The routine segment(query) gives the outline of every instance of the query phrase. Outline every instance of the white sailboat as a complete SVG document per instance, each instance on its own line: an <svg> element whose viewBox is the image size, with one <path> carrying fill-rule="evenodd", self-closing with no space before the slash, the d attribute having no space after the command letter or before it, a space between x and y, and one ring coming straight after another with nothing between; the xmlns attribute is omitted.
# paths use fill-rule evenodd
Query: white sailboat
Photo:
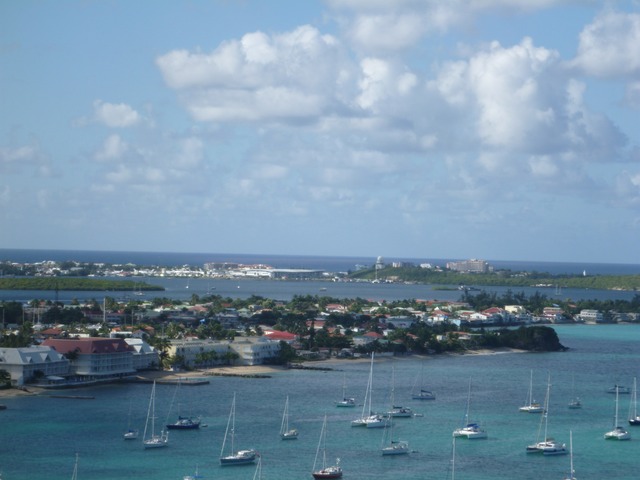
<svg viewBox="0 0 640 480"><path fill-rule="evenodd" d="M421 367L420 373L417 377L412 388L412 399L417 400L435 400L435 394L430 390L424 388L424 362L423 360Z"/></svg>
<svg viewBox="0 0 640 480"><path fill-rule="evenodd" d="M619 395L616 390L615 408L614 423L614 429L604 434L604 438L610 440L630 440L631 437L628 431L618 424L618 407Z"/></svg>
<svg viewBox="0 0 640 480"><path fill-rule="evenodd" d="M568 476L563 479L564 480L577 480L575 476L575 473L573 461L573 450L572 435L572 431L570 431L570 471Z"/></svg>
<svg viewBox="0 0 640 480"><path fill-rule="evenodd" d="M257 456L257 452L252 449L241 450L235 451L235 418L236 396L235 391L234 393L231 408L220 455L220 462L222 466L228 466L249 464L254 462ZM230 440L230 449L225 455L225 451L228 437Z"/></svg>
<svg viewBox="0 0 640 480"><path fill-rule="evenodd" d="M162 430L158 436L155 432L155 423L156 419L155 412L155 403L156 381L153 382L148 411L147 418L143 435L143 445L145 449L165 447L168 445L168 431ZM150 436L147 436L147 432L149 432Z"/></svg>
<svg viewBox="0 0 640 480"><path fill-rule="evenodd" d="M637 411L637 381L635 376L634 380L631 400L630 401L628 421L630 425L635 426L640 425L640 417Z"/></svg>
<svg viewBox="0 0 640 480"><path fill-rule="evenodd" d="M394 439L394 416L389 413L388 418L388 429L383 436L383 440L382 455L401 455L409 453L409 445L407 441L399 441ZM390 402L392 406L392 410L399 408L394 406L395 393L394 376L395 369L392 369L392 386L390 398ZM383 443L388 440L388 443Z"/></svg>
<svg viewBox="0 0 640 480"><path fill-rule="evenodd" d="M532 413L542 413L546 410L540 405L540 403L535 401L533 397L533 370L531 370L530 377L530 383L528 392L527 401L525 405L519 408L519 412Z"/></svg>
<svg viewBox="0 0 640 480"><path fill-rule="evenodd" d="M336 407L355 407L356 403L355 398L346 396L346 372L343 376L343 377L342 400L336 402Z"/></svg>
<svg viewBox="0 0 640 480"><path fill-rule="evenodd" d="M483 439L487 438L487 433L476 423L471 423L469 414L470 410L471 390L471 378L469 382L468 394L466 412L464 417L463 426L454 430L453 435L455 437L465 437L469 439Z"/></svg>
<svg viewBox="0 0 640 480"><path fill-rule="evenodd" d="M280 432L280 436L282 440L293 440L298 438L298 433L297 429L293 429L289 427L289 398L287 395L281 424Z"/></svg>
<svg viewBox="0 0 640 480"><path fill-rule="evenodd" d="M370 369L363 407L361 417L356 419L351 422L351 427L363 427L372 428L383 427L385 424L384 420L380 415L372 413L372 391L373 371L374 355L372 352L371 359Z"/></svg>
<svg viewBox="0 0 640 480"><path fill-rule="evenodd" d="M130 400L129 410L128 417L128 424L127 431L123 434L123 438L126 440L134 440L138 438L139 434L139 430L131 428L132 405L132 401Z"/></svg>
<svg viewBox="0 0 640 480"><path fill-rule="evenodd" d="M320 436L317 448L312 471L312 475L316 480L333 479L337 479L342 477L343 472L340 466L340 458L336 459L336 464L332 466L327 466L326 453L327 421L327 417L325 413ZM321 466L317 469L320 464Z"/></svg>
<svg viewBox="0 0 640 480"><path fill-rule="evenodd" d="M544 436L542 441L538 441L540 434L540 429L539 427L536 443L533 444L526 447L527 453L541 453L545 455L562 455L568 453L565 444L556 441L552 438L547 436L548 434L548 426L550 390L551 383L550 382L550 375L548 375L547 389L544 406L544 413L542 418L540 427L544 426Z"/></svg>
<svg viewBox="0 0 640 480"><path fill-rule="evenodd" d="M580 399L579 397L575 395L575 379L572 379L572 397L569 403L568 404L568 408L573 409L578 409L582 408L582 404Z"/></svg>

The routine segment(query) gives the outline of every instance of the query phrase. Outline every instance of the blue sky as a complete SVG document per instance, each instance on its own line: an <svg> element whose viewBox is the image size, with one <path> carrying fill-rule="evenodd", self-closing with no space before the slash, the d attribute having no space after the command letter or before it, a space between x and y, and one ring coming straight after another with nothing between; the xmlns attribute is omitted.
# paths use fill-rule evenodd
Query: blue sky
<svg viewBox="0 0 640 480"><path fill-rule="evenodd" d="M0 248L29 248L383 256L387 258L474 258L516 260L640 263L640 5L639 1L541 0L372 0L48 1L0 2Z"/></svg>

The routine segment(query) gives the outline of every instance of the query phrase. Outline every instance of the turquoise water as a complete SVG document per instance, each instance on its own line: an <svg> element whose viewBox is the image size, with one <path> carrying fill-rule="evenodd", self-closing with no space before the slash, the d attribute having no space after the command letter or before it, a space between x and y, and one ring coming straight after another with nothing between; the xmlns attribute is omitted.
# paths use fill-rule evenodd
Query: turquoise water
<svg viewBox="0 0 640 480"><path fill-rule="evenodd" d="M208 426L197 431L171 431L169 448L145 451L139 441L124 441L121 436L127 426L130 401L136 426L143 430L151 386L140 384L103 386L64 393L96 396L95 400L75 400L34 397L2 399L9 408L0 412L0 470L3 479L71 479L76 451L79 455L79 479L120 479L129 478L178 480L197 469L205 479L253 479L254 467L219 467L218 459L233 393L237 392L236 446L256 448L263 456L263 480L309 479L324 413L328 414L328 456L341 458L345 479L449 479L452 451L451 432L461 424L466 407L469 378L474 382L470 416L487 430L489 439L472 441L461 439L456 442L456 479L562 479L569 471L569 456L547 457L525 454L525 446L535 441L541 416L517 412L526 399L531 368L534 376L534 395L542 402L545 393L547 372L552 375L548 428L549 435L569 444L569 430L573 431L575 475L582 480L607 478L635 479L640 461L640 427L628 427L634 438L628 442L605 441L602 435L612 427L616 397L604 391L615 383L631 386L634 376L640 376L640 325L600 325L596 326L556 326L562 343L571 349L562 353L473 355L429 357L425 362L425 375L438 400L426 402L411 400L410 392L423 362L418 358L379 359L374 366L374 410L388 408L392 367L395 371L395 399L425 416L396 420L395 437L409 442L413 451L409 456L389 457L380 455L383 430L352 428L350 422L361 410L337 408L332 403L340 398L345 371L349 393L362 403L369 369L367 361L336 363L333 371L286 371L265 379L213 377L209 385L182 388L181 397L190 396L191 408L202 415ZM285 398L289 395L290 424L300 431L299 440L283 442L278 435ZM160 420L164 423L175 387L158 385L156 406ZM572 393L572 381L585 406L580 411L566 408ZM625 425L630 395L620 396L619 411Z"/></svg>

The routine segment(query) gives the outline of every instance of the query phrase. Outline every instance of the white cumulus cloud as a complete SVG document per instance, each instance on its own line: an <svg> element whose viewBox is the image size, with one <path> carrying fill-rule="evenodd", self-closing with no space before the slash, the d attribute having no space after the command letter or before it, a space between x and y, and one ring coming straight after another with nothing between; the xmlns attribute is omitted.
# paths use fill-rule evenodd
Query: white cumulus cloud
<svg viewBox="0 0 640 480"><path fill-rule="evenodd" d="M345 53L335 37L321 34L316 28L306 25L285 33L270 35L260 32L247 33L240 40L226 41L210 53L175 50L157 58L156 62L167 84L179 92L187 108L194 118L201 121L276 120L314 118L326 111L330 111L339 100L343 86L349 87L352 65L344 59Z"/></svg>
<svg viewBox="0 0 640 480"><path fill-rule="evenodd" d="M601 77L615 77L636 75L640 74L640 13L623 13L610 10L606 10L581 31L577 56L572 63L590 75Z"/></svg>
<svg viewBox="0 0 640 480"><path fill-rule="evenodd" d="M117 104L105 102L101 100L96 100L93 105L94 109L94 114L96 121L102 123L107 126L113 128L120 128L133 126L137 124L141 121L141 117L137 111L127 104L121 103Z"/></svg>

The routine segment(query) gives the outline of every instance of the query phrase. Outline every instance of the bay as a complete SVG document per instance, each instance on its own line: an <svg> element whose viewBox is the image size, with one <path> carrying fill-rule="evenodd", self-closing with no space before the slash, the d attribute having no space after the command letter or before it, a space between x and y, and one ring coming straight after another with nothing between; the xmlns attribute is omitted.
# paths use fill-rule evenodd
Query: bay
<svg viewBox="0 0 640 480"><path fill-rule="evenodd" d="M53 300L69 303L75 299L81 301L96 299L100 301L106 296L114 297L117 301L152 299L156 297L163 297L185 301L190 301L193 296L219 295L223 297L247 299L253 295L276 300L289 301L296 295L314 295L345 299L360 298L377 301L389 301L410 299L452 301L461 300L462 295L456 286L444 286L415 284L379 284L367 282L295 281L277 280L232 279L170 278L154 277L142 279L147 283L164 287L165 291L147 292L144 297L134 296L134 292L68 291L10 290L0 290L0 301L10 301L27 302L34 299ZM564 289L557 295L554 288L526 287L522 288L484 286L481 290L501 296L509 291L516 293L523 292L529 297L537 292L555 300L622 300L631 301L638 292L632 291L584 289Z"/></svg>
<svg viewBox="0 0 640 480"><path fill-rule="evenodd" d="M479 479L562 479L569 471L569 456L547 457L525 454L525 446L535 441L541 416L517 411L526 399L530 372L533 368L534 396L543 400L548 372L551 376L549 435L567 444L572 430L576 476L582 480L608 478L635 480L640 456L640 429L628 427L634 439L628 442L605 441L602 435L612 427L615 398L605 390L616 383L630 386L640 367L640 325L559 325L554 327L568 351L548 353L506 353L486 355L444 355L425 358L409 357L376 360L374 368L373 409L388 409L392 367L395 371L395 400L424 416L397 420L394 435L409 442L413 452L404 457L382 457L382 430L351 428L350 423L361 410L334 407L342 392L343 377L347 377L348 393L362 403L369 370L368 361L321 362L318 366L332 366L331 371L286 370L267 378L211 377L209 385L182 388L181 396L188 395L193 412L201 414L208 427L195 431L172 431L168 449L144 450L140 441L123 441L122 434L127 427L130 402L136 427L143 429L150 392L150 384L121 384L87 388L65 393L96 396L95 400L77 400L37 397L3 398L8 409L0 412L0 471L3 479L70 479L77 451L79 455L79 479L180 479L197 468L204 478L237 480L253 478L254 467L219 467L218 459L233 393L237 393L236 446L257 448L263 459L263 479L309 479L324 414L328 415L328 455L341 458L345 479L450 479L453 430L461 424L465 412L469 378L473 381L472 418L488 430L488 440L456 441L456 478ZM425 377L438 399L427 402L411 400L410 391L424 364ZM299 440L284 442L278 436L285 396L289 395L290 424L300 431ZM159 385L156 396L159 420L164 423L175 387ZM572 383L584 406L579 410L569 410L567 404L573 394ZM630 395L622 395L619 413L625 424Z"/></svg>

